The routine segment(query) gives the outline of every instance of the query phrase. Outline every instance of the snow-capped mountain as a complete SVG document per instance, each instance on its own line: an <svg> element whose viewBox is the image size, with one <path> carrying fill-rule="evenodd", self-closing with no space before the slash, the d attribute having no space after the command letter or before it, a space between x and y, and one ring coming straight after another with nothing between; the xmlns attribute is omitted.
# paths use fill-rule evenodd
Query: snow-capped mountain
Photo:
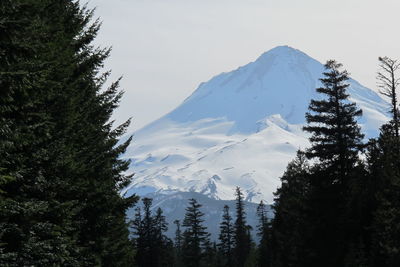
<svg viewBox="0 0 400 267"><path fill-rule="evenodd" d="M136 193L140 195L161 191L165 193L178 191L185 192L198 192L213 198L226 200L233 199L234 188L239 185L243 190L247 200L257 202L262 199L272 203L273 193L279 184L279 179L289 161L294 158L296 151L308 145L307 135L301 130L305 120L304 116L311 98L318 98L315 88L320 86L320 81L324 68L322 64L300 51L286 46L279 46L261 55L257 60L228 73L223 73L202 84L177 108L134 134L134 141L124 156L133 160L129 170L135 174L133 183L124 192L128 194ZM355 80L350 80L349 94L363 111L363 116L359 121L367 137L376 136L380 125L387 120L388 103L372 90L363 86Z"/></svg>

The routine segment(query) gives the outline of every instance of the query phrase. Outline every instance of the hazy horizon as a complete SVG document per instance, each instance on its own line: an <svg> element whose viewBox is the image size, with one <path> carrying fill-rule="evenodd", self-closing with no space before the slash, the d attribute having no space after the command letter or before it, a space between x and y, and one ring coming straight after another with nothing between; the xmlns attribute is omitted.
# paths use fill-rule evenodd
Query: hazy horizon
<svg viewBox="0 0 400 267"><path fill-rule="evenodd" d="M307 0L302 2L249 0L250 1L228 0L211 1L179 0L162 1L158 0L118 0L114 1L98 0L90 0L89 7L97 7L95 15L104 22L96 43L102 46L113 46L113 51L105 67L113 70L112 80L123 75L121 86L126 92L120 107L114 116L118 124L128 118L133 117L132 130L137 130L175 108L196 89L199 84L222 72L227 72L253 61L263 53L277 46L287 45L300 50L323 63L328 59L335 59L342 63L355 80L372 89L377 90L375 78L378 67L377 57L386 55L395 58L400 58L400 53L397 48L398 35L393 37L398 20L396 12L400 7L400 3L394 0L374 1L327 1Z"/></svg>

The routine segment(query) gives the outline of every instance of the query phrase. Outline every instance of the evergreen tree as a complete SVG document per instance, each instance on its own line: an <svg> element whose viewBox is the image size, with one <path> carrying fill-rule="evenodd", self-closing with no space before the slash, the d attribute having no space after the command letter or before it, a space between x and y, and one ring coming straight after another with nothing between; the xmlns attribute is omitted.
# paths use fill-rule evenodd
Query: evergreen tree
<svg viewBox="0 0 400 267"><path fill-rule="evenodd" d="M222 220L220 224L220 230L219 239L220 243L218 245L219 250L223 257L223 266L232 266L233 262L233 245L234 229L232 217L230 215L229 210L229 206L225 205L223 209L223 215Z"/></svg>
<svg viewBox="0 0 400 267"><path fill-rule="evenodd" d="M358 159L357 154L363 146L362 141L364 136L360 132L360 128L356 121L356 117L361 116L363 112L358 109L355 103L349 102L348 98L349 96L346 91L349 85L345 83L349 78L347 71L340 71L342 65L331 59L325 64L326 72L323 73L325 77L320 79L324 87L315 89L326 98L319 100L311 100L309 108L310 112L306 113L307 126L303 130L312 134L310 140L313 146L305 152L308 158L316 158L323 167L334 171L333 182L343 184L346 174L347 176Z"/></svg>
<svg viewBox="0 0 400 267"><path fill-rule="evenodd" d="M174 240L175 256L175 266L179 266L177 267L183 266L182 261L182 244L183 240L181 229L181 225L179 220L175 220L174 223L176 226L175 236Z"/></svg>
<svg viewBox="0 0 400 267"><path fill-rule="evenodd" d="M400 68L400 63L396 60L391 59L387 57L379 57L380 69L377 77L382 94L390 98L391 102L391 108L390 112L392 117L391 121L381 127L381 132L379 138L370 142L368 159L371 184L369 188L370 209L373 213L373 218L371 224L367 224L368 229L372 230L370 243L368 247L370 262L371 266L398 266L400 263L400 231L397 225L400 218L400 196L399 192L400 178L400 163L399 114L398 108L397 89L399 82L397 75Z"/></svg>
<svg viewBox="0 0 400 267"><path fill-rule="evenodd" d="M306 158L303 152L298 151L295 159L289 163L284 174L281 178L281 187L276 190L275 197L275 201L273 206L275 213L274 219L272 221L272 235L271 239L272 245L272 249L273 266L280 267L287 266L311 266L311 262L307 260L310 253L306 250L308 237L307 233L307 229L311 227L308 220L308 199L310 192L310 167Z"/></svg>
<svg viewBox="0 0 400 267"><path fill-rule="evenodd" d="M271 250L272 249L271 242L271 233L270 226L268 221L266 207L262 200L257 207L257 215L259 219L258 231L257 234L260 239L258 247L258 253L257 266L262 267L270 267L272 263Z"/></svg>
<svg viewBox="0 0 400 267"><path fill-rule="evenodd" d="M174 258L172 254L174 248L172 240L167 237L165 233L168 229L168 224L161 208L158 208L154 217L155 231L154 238L154 242L156 246L156 250L155 254L158 255L158 259L157 266L173 266Z"/></svg>
<svg viewBox="0 0 400 267"><path fill-rule="evenodd" d="M182 226L186 228L183 234L182 254L184 266L189 267L197 267L201 266L202 261L204 257L204 250L208 243L209 245L209 233L206 232L207 227L203 226L204 218L203 220L204 213L200 211L201 205L194 199L189 199L189 205L186 209L185 217Z"/></svg>
<svg viewBox="0 0 400 267"><path fill-rule="evenodd" d="M248 256L250 251L251 245L251 238L249 232L248 226L246 222L246 214L244 208L243 194L238 186L235 193L236 197L236 219L234 225L234 261L235 266L242 267L245 265Z"/></svg>
<svg viewBox="0 0 400 267"><path fill-rule="evenodd" d="M355 239L351 232L348 217L352 209L348 206L349 190L353 177L353 171L358 159L358 153L363 146L362 142L363 136L360 132L360 128L355 119L363 113L357 109L356 104L349 101L346 90L349 85L345 83L348 79L348 72L339 70L342 65L332 60L326 63L324 76L321 80L323 86L316 91L325 97L320 100L311 100L309 108L310 112L306 114L307 125L304 130L312 134L310 138L311 146L306 152L307 157L316 159L318 163L314 166L311 181L310 209L312 213L313 220L311 250L315 253L313 262L322 266L343 266L348 249L349 239Z"/></svg>
<svg viewBox="0 0 400 267"><path fill-rule="evenodd" d="M50 111L55 108L57 101L57 86L61 86L61 82L52 77L59 63L60 56L54 54L52 46L60 44L58 37L48 41L45 37L50 32L50 19L43 18L48 9L43 1L1 1L0 8L1 25L0 30L0 88L0 136L0 178L1 182L0 221L0 242L1 246L0 265L11 266L76 264L79 260L80 247L77 243L75 230L72 226L72 217L77 213L75 201L64 201L58 193L69 189L65 175L57 173L61 158L51 144L60 140L56 135L54 121Z"/></svg>
<svg viewBox="0 0 400 267"><path fill-rule="evenodd" d="M394 123L390 123L382 126L379 138L370 146L369 169L372 183L369 191L373 197L370 208L373 213L373 217L371 225L367 225L369 230L372 231L371 243L369 247L369 255L372 266L377 266L382 265L391 267L400 265L400 230L397 223L400 218L400 159L399 150L395 148L399 146L399 140L396 136L396 132L394 128Z"/></svg>
<svg viewBox="0 0 400 267"><path fill-rule="evenodd" d="M162 210L158 208L154 216L151 211L152 199L148 198L142 198L143 206L143 214L138 206L136 210L135 216L131 224L133 228L133 233L135 237L136 249L136 264L140 267L151 267L172 266L173 259L170 254L173 250L172 241L165 236L165 233L168 229Z"/></svg>
<svg viewBox="0 0 400 267"><path fill-rule="evenodd" d="M138 266L156 266L155 260L154 249L153 241L154 233L154 224L151 212L152 199L146 198L142 198L143 206L143 216L139 206L136 210L135 217L132 224L134 231L135 236L137 237L136 242L136 252L135 261Z"/></svg>
<svg viewBox="0 0 400 267"><path fill-rule="evenodd" d="M220 261L216 242L212 242L208 239L204 245L204 254L203 259L201 265L203 267L218 267L221 265L218 265Z"/></svg>
<svg viewBox="0 0 400 267"><path fill-rule="evenodd" d="M77 1L40 0L36 1L19 0L11 1L0 2L0 36L0 71L1 101L0 116L2 141L1 142L0 179L10 181L1 185L0 221L1 265L19 266L88 265L125 266L131 264L132 256L125 216L126 209L136 201L136 197L122 198L118 191L129 183L130 177L122 174L130 163L118 158L129 144L130 140L118 146L118 138L128 126L128 122L113 130L109 120L122 95L118 90L118 81L106 90L102 89L109 73L101 74L100 70L109 54L109 49L98 49L91 45L99 28L99 21L91 23L93 12L81 7Z"/></svg>

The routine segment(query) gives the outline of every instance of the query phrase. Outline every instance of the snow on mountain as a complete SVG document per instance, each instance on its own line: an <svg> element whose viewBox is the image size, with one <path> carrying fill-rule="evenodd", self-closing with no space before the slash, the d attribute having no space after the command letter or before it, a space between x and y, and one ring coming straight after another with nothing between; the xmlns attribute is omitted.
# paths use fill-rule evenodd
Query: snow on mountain
<svg viewBox="0 0 400 267"><path fill-rule="evenodd" d="M285 46L279 46L263 54L255 61L228 73L223 73L200 85L195 92L173 111L145 127L134 134L134 141L124 156L133 160L129 170L135 174L133 183L124 192L128 194L136 193L140 195L163 191L199 192L212 198L227 200L232 199L235 186L241 186L248 201L258 201L262 199L272 203L273 193L279 184L279 179L289 161L294 158L296 151L308 145L307 136L301 129L305 122L304 116L311 98L319 98L314 88L321 86L319 80L324 70L323 65L301 51ZM352 101L356 102L363 111L363 116L359 121L365 134L369 137L376 136L380 125L387 120L388 103L372 90L351 79L349 91Z"/></svg>

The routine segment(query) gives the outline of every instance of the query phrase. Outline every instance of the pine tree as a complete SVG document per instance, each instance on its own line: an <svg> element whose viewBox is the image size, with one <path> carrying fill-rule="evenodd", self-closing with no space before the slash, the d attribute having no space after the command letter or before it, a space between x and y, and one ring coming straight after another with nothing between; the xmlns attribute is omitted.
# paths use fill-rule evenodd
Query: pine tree
<svg viewBox="0 0 400 267"><path fill-rule="evenodd" d="M368 153L369 175L371 183L369 189L370 210L372 210L371 223L366 225L371 231L370 243L367 248L371 265L374 266L382 265L389 266L398 266L400 263L400 255L399 251L400 245L400 231L397 225L400 218L399 183L400 185L400 164L399 113L397 95L397 88L399 84L399 78L396 76L400 68L400 63L396 60L391 59L387 57L379 58L380 66L380 70L377 77L382 94L390 98L391 102L391 107L390 111L392 118L390 122L382 126L380 136L375 140L371 140Z"/></svg>
<svg viewBox="0 0 400 267"><path fill-rule="evenodd" d="M174 258L172 254L174 248L172 240L167 237L165 233L168 229L168 224L161 208L160 207L156 210L156 214L154 216L154 236L153 241L155 245L156 250L155 255L157 255L157 262L156 266L173 266Z"/></svg>
<svg viewBox="0 0 400 267"><path fill-rule="evenodd" d="M311 177L311 184L310 209L313 214L313 219L311 249L315 254L314 263L318 265L329 266L343 266L348 248L349 238L356 238L351 236L348 217L351 209L347 204L350 185L352 183L354 167L358 161L358 153L363 146L362 142L363 136L355 119L363 113L358 110L355 103L351 103L348 99L349 96L346 91L349 85L345 83L348 79L348 72L339 70L342 65L332 60L326 63L324 76L321 80L323 86L316 91L325 97L320 100L311 100L309 108L310 112L306 114L307 125L304 130L312 134L310 138L311 146L306 152L307 157L316 159L317 163L313 168L313 173Z"/></svg>
<svg viewBox="0 0 400 267"><path fill-rule="evenodd" d="M307 261L310 254L307 250L307 239L308 241L307 229L310 228L308 214L310 187L310 167L305 155L302 151L298 151L295 159L289 163L284 174L281 178L281 186L275 193L275 201L273 207L275 214L272 224L272 251L273 265L278 267L282 266L310 266L311 262Z"/></svg>
<svg viewBox="0 0 400 267"><path fill-rule="evenodd" d="M136 248L136 264L140 267L151 267L172 266L173 258L170 254L173 250L172 241L165 236L165 232L169 229L162 211L159 207L156 211L156 214L153 215L151 211L152 199L148 198L142 198L143 206L143 214L139 206L136 210L134 218L131 222L131 224L135 238Z"/></svg>
<svg viewBox="0 0 400 267"><path fill-rule="evenodd" d="M13 180L0 187L7 205L0 204L1 214L0 237L3 248L0 259L2 265L35 265L39 266L60 265L109 265L126 266L132 263L132 254L125 217L126 209L136 201L136 197L122 198L118 191L129 183L130 177L122 174L130 163L119 158L129 144L130 140L118 146L118 138L128 126L128 122L113 130L109 120L122 95L119 91L117 82L107 89L102 90L109 73L100 74L104 60L109 56L109 49L98 49L91 45L99 28L99 21L91 23L93 12L79 6L79 2L65 0L59 1L49 0L27 1L1 1L0 60L5 63L0 67L1 99L0 122L6 122L0 130L7 139L1 145L6 159L0 161L0 176Z"/></svg>
<svg viewBox="0 0 400 267"><path fill-rule="evenodd" d="M146 198L142 198L143 206L143 216L140 208L137 207L135 217L133 223L134 233L137 237L136 244L136 254L135 261L138 266L156 266L155 260L153 240L154 232L154 224L151 212L152 199Z"/></svg>
<svg viewBox="0 0 400 267"><path fill-rule="evenodd" d="M233 244L234 230L232 217L230 215L229 210L229 206L225 205L223 209L223 215L222 220L220 224L220 230L219 239L220 243L218 245L219 250L223 257L223 266L232 266L233 262Z"/></svg>
<svg viewBox="0 0 400 267"><path fill-rule="evenodd" d="M260 239L258 247L258 251L257 266L262 267L267 267L272 266L272 258L271 253L272 255L271 236L271 232L270 225L268 221L266 207L262 200L257 207L257 214L259 221L257 234Z"/></svg>
<svg viewBox="0 0 400 267"><path fill-rule="evenodd" d="M358 109L355 103L349 102L348 98L349 96L346 91L349 85L345 83L349 78L347 71L340 71L342 65L333 60L331 60L326 63L325 67L327 71L323 73L325 77L320 79L324 87L316 88L317 92L325 96L325 99L317 100L311 100L309 108L310 112L306 114L307 125L303 130L312 134L310 141L313 145L306 152L307 158L316 158L323 167L333 170L336 177L335 182L342 183L344 178L351 170L358 158L357 155L363 145L362 140L364 136L360 132L360 128L356 121L356 117L361 116L363 112Z"/></svg>
<svg viewBox="0 0 400 267"><path fill-rule="evenodd" d="M367 225L371 232L371 243L369 247L369 256L373 266L383 265L386 266L398 266L400 263L400 231L397 223L400 218L400 169L399 165L400 159L399 150L395 149L399 144L399 140L396 136L396 132L394 128L394 124L391 122L382 126L380 136L369 148L369 170L371 179L371 183L369 192L370 194L369 198L371 203L370 207L373 217L371 224Z"/></svg>
<svg viewBox="0 0 400 267"><path fill-rule="evenodd" d="M250 237L248 226L246 222L246 214L244 209L243 194L238 186L236 189L236 219L234 225L234 256L235 266L241 267L245 266L246 261L250 251L251 245L251 235Z"/></svg>
<svg viewBox="0 0 400 267"><path fill-rule="evenodd" d="M204 250L208 243L209 245L209 233L206 232L207 227L203 226L204 218L203 220L204 213L200 211L202 205L198 203L195 199L189 199L189 205L186 209L185 217L182 226L186 228L183 234L182 254L184 266L189 267L200 267L204 256Z"/></svg>
<svg viewBox="0 0 400 267"><path fill-rule="evenodd" d="M59 142L60 138L56 134L56 126L52 112L57 104L58 87L63 84L52 75L57 71L61 55L54 55L53 47L60 44L59 38L48 40L47 36L51 30L49 18L45 18L48 7L43 1L1 1L0 6L0 16L2 20L0 30L0 88L0 121L1 125L0 160L1 199L0 204L0 240L1 246L0 265L11 266L76 264L80 259L81 248L77 243L72 217L77 213L76 201L62 199L59 193L70 188L65 176L57 171L61 163L61 158L51 144Z"/></svg>
<svg viewBox="0 0 400 267"><path fill-rule="evenodd" d="M182 244L183 240L181 229L181 225L179 220L175 220L174 223L176 226L175 236L174 240L175 258L174 263L175 261L175 266L179 266L177 267L183 266L182 261Z"/></svg>

